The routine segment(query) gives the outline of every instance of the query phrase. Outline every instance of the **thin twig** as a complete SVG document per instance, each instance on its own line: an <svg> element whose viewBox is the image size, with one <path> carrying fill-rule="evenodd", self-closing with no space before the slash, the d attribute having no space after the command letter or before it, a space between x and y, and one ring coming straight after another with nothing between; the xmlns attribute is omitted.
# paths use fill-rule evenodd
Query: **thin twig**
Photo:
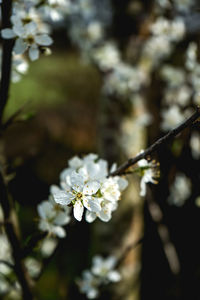
<svg viewBox="0 0 200 300"><path fill-rule="evenodd" d="M2 118L4 110L5 107L8 99L8 95L9 91L10 81L12 62L12 51L14 43L15 42L11 39L3 39L2 56L1 76L0 95L0 124L2 124ZM3 29L5 28L9 28L11 24L10 23L10 19L12 8L12 0L3 0L1 4L2 27Z"/></svg>
<svg viewBox="0 0 200 300"><path fill-rule="evenodd" d="M27 299L32 300L33 296L31 290L31 280L28 275L24 266L23 262L21 258L21 248L19 240L16 231L12 216L12 207L10 199L8 195L7 189L1 173L0 171L0 184L1 196L0 201L2 208L4 216L5 224L5 229L11 248L13 258L14 262L14 270L15 272L22 289L22 299L26 300Z"/></svg>
<svg viewBox="0 0 200 300"><path fill-rule="evenodd" d="M131 158L127 161L124 163L113 172L112 172L108 175L111 176L121 175L125 174L127 169L138 162L140 160L146 158L150 155L155 151L159 149L164 143L166 143L173 138L183 131L183 130L191 125L195 121L200 117L200 107L198 106L195 113L189 118L180 125L174 129L170 131L164 136L157 140L157 141L144 151L139 154L133 158Z"/></svg>
<svg viewBox="0 0 200 300"><path fill-rule="evenodd" d="M27 102L18 109L14 114L9 117L7 121L4 122L6 123L3 123L1 127L1 131L2 131L6 130L9 126L15 122L16 124L17 120L16 122L17 117L21 116L20 115L30 103L30 101Z"/></svg>
<svg viewBox="0 0 200 300"><path fill-rule="evenodd" d="M151 216L152 219L157 226L158 233L161 241L163 245L163 249L165 253L169 266L170 269L173 274L176 275L180 273L180 262L175 247L172 242L170 238L170 234L168 229L166 225L163 222L163 214L158 204L154 201L152 197L148 197L148 202L147 200L149 212Z"/></svg>
<svg viewBox="0 0 200 300"><path fill-rule="evenodd" d="M143 243L144 239L144 236L140 238L140 239L133 243L127 246L120 257L118 259L116 267L120 267L119 266L123 261L131 250L135 249L136 247L142 243Z"/></svg>

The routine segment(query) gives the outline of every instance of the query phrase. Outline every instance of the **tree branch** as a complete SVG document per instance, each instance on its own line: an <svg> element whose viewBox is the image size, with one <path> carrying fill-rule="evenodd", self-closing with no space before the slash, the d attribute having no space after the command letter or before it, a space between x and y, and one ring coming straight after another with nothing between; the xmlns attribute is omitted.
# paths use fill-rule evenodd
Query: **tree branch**
<svg viewBox="0 0 200 300"><path fill-rule="evenodd" d="M120 266L120 265L126 257L130 251L134 249L138 246L143 243L144 239L144 236L142 236L142 237L138 239L138 240L131 244L127 246L123 252L118 259L117 262L116 268Z"/></svg>
<svg viewBox="0 0 200 300"><path fill-rule="evenodd" d="M27 299L32 300L33 296L31 290L31 281L25 268L22 260L21 249L20 243L16 232L12 216L12 206L10 201L5 183L2 175L0 171L0 186L1 196L0 201L2 208L4 216L5 223L5 230L11 247L13 259L14 261L14 270L21 286L22 290L22 299L26 300Z"/></svg>
<svg viewBox="0 0 200 300"><path fill-rule="evenodd" d="M139 154L133 158L131 158L120 166L113 172L110 173L109 176L114 176L121 175L125 174L125 171L130 167L138 162L139 160L144 159L150 155L155 151L159 149L163 144L168 142L168 141L176 136L186 128L190 126L195 121L200 117L200 109L199 105L196 109L196 112L189 118L180 125L174 129L170 131L164 136L157 140L157 141L144 151Z"/></svg>
<svg viewBox="0 0 200 300"><path fill-rule="evenodd" d="M11 70L12 64L12 51L14 43L15 42L11 39L3 39L2 56L1 76L0 95L0 125L2 122L2 118L5 106L7 102L10 83ZM12 0L3 0L1 5L2 25L2 29L11 27L10 26L10 19L12 8Z"/></svg>

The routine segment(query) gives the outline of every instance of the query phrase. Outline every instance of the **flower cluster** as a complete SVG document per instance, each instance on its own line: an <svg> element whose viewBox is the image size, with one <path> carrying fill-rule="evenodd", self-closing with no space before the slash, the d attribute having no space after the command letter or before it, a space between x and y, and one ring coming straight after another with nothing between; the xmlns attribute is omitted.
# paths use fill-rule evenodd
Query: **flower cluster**
<svg viewBox="0 0 200 300"><path fill-rule="evenodd" d="M99 293L99 288L102 286L107 284L111 282L118 282L121 280L121 276L119 272L115 270L114 269L116 265L117 261L115 257L111 256L105 259L98 255L98 256L93 257L91 270L85 270L83 273L83 278L78 280L77 279L77 283L81 292L86 294L86 295L88 299L94 299L98 297Z"/></svg>
<svg viewBox="0 0 200 300"><path fill-rule="evenodd" d="M190 42L188 46L185 54L183 58L185 62L183 65L175 67L171 65L164 65L161 69L160 75L162 79L165 83L165 87L163 92L162 105L163 107L161 112L162 120L161 125L161 129L164 131L170 130L181 123L186 118L191 114L194 106L200 104L200 82L199 78L200 70L200 64L198 61L198 47L196 43ZM199 159L200 137L198 133L194 131L191 135L190 144L192 155L194 159Z"/></svg>
<svg viewBox="0 0 200 300"><path fill-rule="evenodd" d="M70 205L73 206L73 212L74 216L78 221L82 220L84 209L86 209L86 222L93 222L97 217L106 222L110 220L113 212L117 208L121 193L127 186L128 182L125 179L118 176L108 178L109 170L107 161L98 158L97 154L89 154L82 159L78 157L75 157L69 160L69 167L65 169L61 172L60 179L61 180L60 187L52 186L51 191L54 201L62 206ZM113 166L112 170L114 170Z"/></svg>
<svg viewBox="0 0 200 300"><path fill-rule="evenodd" d="M146 78L144 72L140 69L129 65L124 63L118 63L113 69L113 71L105 77L104 92L105 93L109 95L114 95L123 98L129 99L132 94L139 91L142 85L146 80Z"/></svg>
<svg viewBox="0 0 200 300"><path fill-rule="evenodd" d="M26 9L25 5L23 5L14 7L13 11L13 15L11 17L12 28L6 28L1 31L3 38L8 39L15 38L15 44L13 50L15 54L23 54L27 50L31 60L37 60L41 51L47 51L46 47L51 45L53 41L48 34L48 29L46 25L41 22L40 16L35 8L33 7Z"/></svg>

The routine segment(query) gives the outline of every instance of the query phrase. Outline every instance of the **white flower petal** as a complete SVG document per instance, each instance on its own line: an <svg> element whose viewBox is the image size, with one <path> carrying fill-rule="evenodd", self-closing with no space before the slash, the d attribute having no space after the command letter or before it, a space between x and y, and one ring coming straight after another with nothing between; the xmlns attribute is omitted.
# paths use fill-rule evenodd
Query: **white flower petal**
<svg viewBox="0 0 200 300"><path fill-rule="evenodd" d="M126 189L128 185L128 181L124 178L123 177L119 177L117 183L118 181L119 189L122 191Z"/></svg>
<svg viewBox="0 0 200 300"><path fill-rule="evenodd" d="M32 45L29 49L29 56L32 61L34 61L38 59L39 57L39 50L37 46L36 45Z"/></svg>
<svg viewBox="0 0 200 300"><path fill-rule="evenodd" d="M27 36L32 35L34 36L36 34L37 30L37 24L33 21L28 23L24 26L24 27L26 35Z"/></svg>
<svg viewBox="0 0 200 300"><path fill-rule="evenodd" d="M101 211L101 207L99 198L88 196L84 196L83 199L84 206L90 211L95 212L99 212Z"/></svg>
<svg viewBox="0 0 200 300"><path fill-rule="evenodd" d="M9 28L7 28L2 30L1 31L1 36L5 39L10 39L15 37L16 36L13 30Z"/></svg>
<svg viewBox="0 0 200 300"><path fill-rule="evenodd" d="M76 172L72 172L71 176L70 176L69 180L73 189L78 192L82 192L83 190L84 184L84 180L83 176L82 176Z"/></svg>
<svg viewBox="0 0 200 300"><path fill-rule="evenodd" d="M17 24L13 26L13 30L15 34L15 36L22 37L24 37L26 31L25 30L24 26L21 24Z"/></svg>
<svg viewBox="0 0 200 300"><path fill-rule="evenodd" d="M15 43L14 48L13 50L15 54L23 54L26 50L28 46L27 43L26 43L20 38L18 38Z"/></svg>
<svg viewBox="0 0 200 300"><path fill-rule="evenodd" d="M92 195L97 193L96 192L99 190L100 186L100 183L96 181L90 181L86 183L83 189L83 193L88 195Z"/></svg>
<svg viewBox="0 0 200 300"><path fill-rule="evenodd" d="M53 205L48 201L44 201L37 206L38 212L41 218L45 219L49 217L51 218L54 217L55 214L53 210Z"/></svg>
<svg viewBox="0 0 200 300"><path fill-rule="evenodd" d="M97 218L96 213L92 212L87 210L86 212L85 219L88 223L92 223L96 218L96 216Z"/></svg>
<svg viewBox="0 0 200 300"><path fill-rule="evenodd" d="M84 208L80 200L77 200L74 206L74 211L73 209L74 217L79 221L83 220L82 219L82 215L83 215Z"/></svg>
<svg viewBox="0 0 200 300"><path fill-rule="evenodd" d="M145 177L142 177L140 184L140 196L145 196L146 194L146 186Z"/></svg>
<svg viewBox="0 0 200 300"><path fill-rule="evenodd" d="M68 163L69 167L72 168L77 169L81 167L83 163L82 160L83 159L81 159L77 156L75 156L69 160Z"/></svg>
<svg viewBox="0 0 200 300"><path fill-rule="evenodd" d="M72 194L70 193L68 193L64 191L61 190L53 194L54 199L56 203L58 203L62 205L69 205L73 199L74 199Z"/></svg>
<svg viewBox="0 0 200 300"><path fill-rule="evenodd" d="M94 288L90 288L87 293L88 300L89 299L93 299L97 298L99 293L97 289Z"/></svg>
<svg viewBox="0 0 200 300"><path fill-rule="evenodd" d="M44 34L40 35L35 36L35 40L38 45L47 46L51 45L53 42L53 40L48 35Z"/></svg>
<svg viewBox="0 0 200 300"><path fill-rule="evenodd" d="M98 216L102 221L107 222L111 219L111 212L106 212L102 210L102 211L98 213Z"/></svg>
<svg viewBox="0 0 200 300"><path fill-rule="evenodd" d="M53 226L52 233L53 233L59 237L60 238L64 238L66 236L66 232L65 231L62 227L58 226Z"/></svg>
<svg viewBox="0 0 200 300"><path fill-rule="evenodd" d="M60 188L59 187L55 185L51 185L50 188L50 193L53 194L54 194L60 191Z"/></svg>
<svg viewBox="0 0 200 300"><path fill-rule="evenodd" d="M114 271L111 271L109 272L107 278L108 276L108 279L112 282L119 282L121 280L121 276L119 272L112 270Z"/></svg>
<svg viewBox="0 0 200 300"><path fill-rule="evenodd" d="M70 215L69 217L66 213L62 212L59 212L55 219L54 218L54 222L57 226L58 225L62 226L68 224L70 221Z"/></svg>

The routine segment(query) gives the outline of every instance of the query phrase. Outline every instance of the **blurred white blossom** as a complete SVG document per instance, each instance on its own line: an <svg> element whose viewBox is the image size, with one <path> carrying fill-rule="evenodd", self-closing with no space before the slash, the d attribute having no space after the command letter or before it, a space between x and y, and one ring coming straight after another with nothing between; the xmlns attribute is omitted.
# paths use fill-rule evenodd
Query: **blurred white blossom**
<svg viewBox="0 0 200 300"><path fill-rule="evenodd" d="M146 187L147 183L151 183L156 184L158 183L157 179L159 176L159 164L158 164L154 161L149 161L145 159L141 159L138 163L138 167L140 168L140 172L142 177L140 183L140 196L145 196L146 194Z"/></svg>
<svg viewBox="0 0 200 300"><path fill-rule="evenodd" d="M184 113L180 110L179 106L175 105L173 105L168 108L164 109L163 110L161 113L163 119L161 124L161 128L165 131L173 129L173 128L181 123L182 123L185 118Z"/></svg>
<svg viewBox="0 0 200 300"><path fill-rule="evenodd" d="M197 132L193 132L191 136L190 143L190 145L191 149L193 158L197 160L198 159L200 158L200 134Z"/></svg>
<svg viewBox="0 0 200 300"><path fill-rule="evenodd" d="M116 265L117 262L116 257L112 256L108 257L109 258L104 259L99 255L93 257L91 270L87 270L83 271L82 278L77 280L77 283L79 287L81 293L85 293L87 298L90 299L94 299L98 297L100 293L100 287L101 287L109 283L113 283L118 282L121 280L121 276L119 272L115 270L114 269Z"/></svg>
<svg viewBox="0 0 200 300"><path fill-rule="evenodd" d="M48 201L43 201L43 202L39 204L37 208L40 219L39 224L39 229L43 231L46 231L61 238L65 237L66 235L64 228L62 227L70 222L70 218L69 213L70 213L70 209L68 206L64 205L60 205L55 202L52 196L50 196Z"/></svg>
<svg viewBox="0 0 200 300"><path fill-rule="evenodd" d="M27 257L25 260L25 265L30 276L34 278L36 277L40 274L41 268L42 267L40 262L34 258L32 257Z"/></svg>
<svg viewBox="0 0 200 300"><path fill-rule="evenodd" d="M189 178L184 174L182 173L178 173L176 176L174 181L170 188L170 194L168 198L168 203L172 205L181 206L182 206L189 197L191 194L191 182Z"/></svg>
<svg viewBox="0 0 200 300"><path fill-rule="evenodd" d="M58 242L55 238L51 237L47 238L45 238L42 242L40 250L42 255L42 256L47 257L51 255L54 251L58 243Z"/></svg>

